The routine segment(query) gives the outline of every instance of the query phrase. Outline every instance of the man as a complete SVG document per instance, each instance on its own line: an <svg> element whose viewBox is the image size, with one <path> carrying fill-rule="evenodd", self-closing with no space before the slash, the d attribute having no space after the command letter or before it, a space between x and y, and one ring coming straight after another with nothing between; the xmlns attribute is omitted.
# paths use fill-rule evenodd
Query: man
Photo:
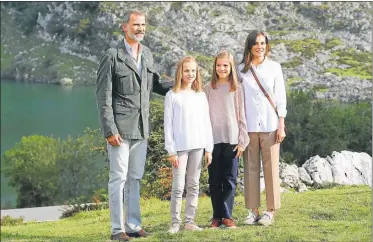
<svg viewBox="0 0 373 242"><path fill-rule="evenodd" d="M149 235L141 227L140 204L140 180L143 176L147 149L147 140L149 136L149 106L150 96L153 91L163 95L172 87L172 82L161 83L153 62L153 57L149 48L139 43L144 37L146 25L144 14L137 10L133 10L125 15L125 22L121 27L125 34L122 47L117 49L111 48L101 57L97 73L97 87L96 94L103 133L107 141L108 155L110 163L110 170L108 188L111 225L111 240L127 241L132 237L145 237Z"/></svg>

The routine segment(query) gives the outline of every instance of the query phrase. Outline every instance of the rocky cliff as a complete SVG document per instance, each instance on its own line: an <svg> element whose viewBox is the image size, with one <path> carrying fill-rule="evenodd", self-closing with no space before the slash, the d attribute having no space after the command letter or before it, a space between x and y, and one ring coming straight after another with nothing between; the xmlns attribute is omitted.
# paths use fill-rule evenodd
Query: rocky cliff
<svg viewBox="0 0 373 242"><path fill-rule="evenodd" d="M147 32L144 43L152 49L159 70L164 78L173 78L176 63L181 56L190 55L196 57L202 69L203 76L208 80L212 65L213 58L222 47L234 53L237 63L241 61L245 38L252 29L265 30L269 36L271 47L271 57L282 64L288 90L314 90L316 98L337 99L347 102L352 102L370 99L372 86L372 54L371 50L372 36L372 2L143 2L36 2L32 3L1 2L1 77L33 82L56 82L63 78L71 78L75 84L94 84L98 58L109 46L116 46L123 35L119 26L126 9L138 8L147 14Z"/></svg>

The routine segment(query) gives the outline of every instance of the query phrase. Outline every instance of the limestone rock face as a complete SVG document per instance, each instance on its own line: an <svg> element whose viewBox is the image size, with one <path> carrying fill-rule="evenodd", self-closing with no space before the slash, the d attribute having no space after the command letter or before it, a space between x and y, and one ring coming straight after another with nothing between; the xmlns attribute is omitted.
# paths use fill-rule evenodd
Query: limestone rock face
<svg viewBox="0 0 373 242"><path fill-rule="evenodd" d="M302 167L304 167L307 172L311 177L314 182L319 185L321 185L325 183L330 183L334 182L333 176L330 164L328 162L325 158L322 158L317 155L317 156L312 157L304 163Z"/></svg>
<svg viewBox="0 0 373 242"><path fill-rule="evenodd" d="M298 170L300 180L304 183L308 185L312 185L313 184L313 180L312 179L305 169L304 167L299 167Z"/></svg>
<svg viewBox="0 0 373 242"><path fill-rule="evenodd" d="M288 186L292 188L294 188L298 187L299 178L298 167L295 165L290 165L283 163L280 166L280 178L281 178L283 183Z"/></svg>
<svg viewBox="0 0 373 242"><path fill-rule="evenodd" d="M331 170L333 175L334 182L339 184L348 185L359 185L363 184L372 186L372 158L368 154L364 153L360 153L348 151L343 151L339 153L334 151L331 156L326 158L331 166Z"/></svg>
<svg viewBox="0 0 373 242"><path fill-rule="evenodd" d="M314 2L133 2L66 2L25 3L24 8L15 8L10 4L2 4L2 30L1 41L4 47L4 54L12 57L16 64L2 65L2 75L8 74L18 80L54 83L63 77L68 76L74 80L74 84L95 84L97 65L104 51L110 47L123 48L122 39L124 35L120 27L125 13L128 9L139 9L146 14L147 28L143 44L149 47L153 53L156 67L162 77L174 79L176 65L180 58L187 55L196 57L204 81L210 81L214 56L222 49L230 50L237 63L241 63L246 37L254 29L262 30L267 33L270 45L270 57L282 65L284 77L290 90L315 90L315 97L321 99L336 99L346 102L366 101L371 99L372 81L371 82L372 2L324 2L315 4ZM18 44L18 39L24 38L23 30L32 28L31 39L36 38L30 50L26 45ZM30 15L34 12L38 13L35 27L26 21L18 24L15 20L18 15ZM53 53L52 58L39 51L46 48ZM44 5L43 11L36 11L37 5ZM3 63L14 63L7 61Z"/></svg>

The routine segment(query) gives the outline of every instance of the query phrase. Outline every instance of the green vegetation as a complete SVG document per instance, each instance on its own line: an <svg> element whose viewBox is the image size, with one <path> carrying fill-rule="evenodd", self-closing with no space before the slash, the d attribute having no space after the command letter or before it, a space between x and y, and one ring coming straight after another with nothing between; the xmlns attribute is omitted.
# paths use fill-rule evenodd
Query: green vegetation
<svg viewBox="0 0 373 242"><path fill-rule="evenodd" d="M79 24L77 30L78 33L83 33L89 26L90 20L87 18L83 18L85 19L81 19L79 22Z"/></svg>
<svg viewBox="0 0 373 242"><path fill-rule="evenodd" d="M100 2L99 7L101 11L106 12L112 12L112 10L116 9L118 6L118 2L103 1L105 2Z"/></svg>
<svg viewBox="0 0 373 242"><path fill-rule="evenodd" d="M303 80L299 77L291 77L293 78L288 78L286 82L286 86L289 87L294 85L300 81Z"/></svg>
<svg viewBox="0 0 373 242"><path fill-rule="evenodd" d="M323 84L318 85L313 86L313 88L311 88L315 91L322 92L327 92L328 90L327 86Z"/></svg>
<svg viewBox="0 0 373 242"><path fill-rule="evenodd" d="M340 38L333 37L335 38L328 39L326 40L325 47L327 49L331 49L337 46L343 45L343 43Z"/></svg>
<svg viewBox="0 0 373 242"><path fill-rule="evenodd" d="M200 66L208 70L208 71L212 71L212 67L214 59L214 56L207 56L197 52L191 51L187 51L187 54L193 56L197 61Z"/></svg>
<svg viewBox="0 0 373 242"><path fill-rule="evenodd" d="M302 14L307 17L312 17L310 18L315 19L318 24L322 25L326 24L324 23L335 16L329 11L329 8L327 4L322 4L318 6L308 2L309 3L295 5L296 8L298 13Z"/></svg>
<svg viewBox="0 0 373 242"><path fill-rule="evenodd" d="M291 51L296 52L300 52L302 56L304 56L306 58L311 58L315 57L316 53L319 52L322 47L320 40L311 38L307 38L309 39L296 40L292 40L287 42L285 42L285 44Z"/></svg>
<svg viewBox="0 0 373 242"><path fill-rule="evenodd" d="M172 2L171 5L171 9L175 10L173 11L178 11L182 10L183 4L182 2Z"/></svg>
<svg viewBox="0 0 373 242"><path fill-rule="evenodd" d="M2 173L9 179L8 184L17 190L17 207L35 207L52 205L64 203L72 198L82 198L86 202L92 200L89 196L96 190L103 186L107 181L107 173L102 165L98 166L94 158L103 154L104 139L99 136L98 131L87 129L82 136L75 139L70 137L65 140L62 140L51 137L39 136L35 135L27 137L23 137L12 149L8 150L3 154L2 161Z"/></svg>
<svg viewBox="0 0 373 242"><path fill-rule="evenodd" d="M363 79L372 80L372 57L371 53L367 52L359 52L352 48L348 49L338 50L331 53L334 58L334 63L348 65L348 67L343 69L341 68L329 68L324 72L329 72L333 73L337 75L346 76L355 76Z"/></svg>
<svg viewBox="0 0 373 242"><path fill-rule="evenodd" d="M2 17L1 26L1 31L2 35L1 42L1 75L4 77L13 77L16 70L23 75L27 76L26 81L33 79L42 80L46 80L50 82L54 82L64 77L72 78L74 82L87 83L91 82L90 78L84 79L80 78L92 76L91 75L96 72L97 64L91 61L80 59L82 58L65 53L61 53L59 49L61 46L52 42L48 42L40 43L40 39L31 34L26 38L24 38L22 33L18 30L11 21L11 17L6 11L1 10ZM79 69L75 69L73 68L79 67Z"/></svg>
<svg viewBox="0 0 373 242"><path fill-rule="evenodd" d="M291 31L283 30L274 30L272 31L268 31L269 35L285 35L289 33ZM272 41L269 42L272 43Z"/></svg>
<svg viewBox="0 0 373 242"><path fill-rule="evenodd" d="M16 189L18 196L17 206L21 207L60 204L64 202L76 203L106 201L107 190L105 185L108 180L106 167L97 166L92 161L95 156L104 154L104 140L97 131L87 130L84 135L75 139L58 140L51 137L37 136L25 137L11 149L5 152L2 158L3 164L2 171L9 179L9 184ZM372 109L370 103L360 103L352 105L341 104L337 102L314 100L312 93L305 93L293 91L288 94L288 112L286 123L288 130L287 137L281 145L282 153L281 157L284 162L301 166L306 160L315 155L323 157L329 155L334 151L349 150L371 154L372 148L371 137ZM164 149L163 114L163 99L156 99L151 102L150 119L152 132L149 139L148 152L144 176L142 180L142 197L146 198L155 197L169 200L172 177L171 164L165 159L167 155ZM203 167L200 184L200 192L208 193L207 169ZM315 90L323 92L326 86L317 86ZM295 82L300 79L295 77L289 82Z"/></svg>
<svg viewBox="0 0 373 242"><path fill-rule="evenodd" d="M218 10L216 10L212 12L211 15L211 16L216 17L221 15L222 13Z"/></svg>
<svg viewBox="0 0 373 242"><path fill-rule="evenodd" d="M278 210L275 222L271 227L257 226L247 226L242 223L248 211L244 208L244 200L243 196L236 197L236 205L232 216L238 221L238 228L230 230L224 229L212 230L208 229L201 232L195 232L183 231L174 235L167 234L167 229L171 222L169 201L162 201L154 198L141 200L143 228L151 233L151 237L135 240L143 241L247 241L249 237L251 241L371 241L372 213L371 201L372 189L366 186L352 186L348 187L337 187L301 193L287 193L281 194L282 200L282 208ZM95 211L78 213L73 217L53 222L35 223L29 223L22 225L2 226L1 241L15 241L19 240L30 241L107 241L110 235L109 211L104 209ZM200 197L196 219L196 223L207 229L212 214L211 202L209 197ZM263 193L261 211L266 207Z"/></svg>
<svg viewBox="0 0 373 242"><path fill-rule="evenodd" d="M289 61L282 64L283 67L288 68L294 68L302 64L303 62L303 60L299 57L297 56L293 58Z"/></svg>
<svg viewBox="0 0 373 242"><path fill-rule="evenodd" d="M286 163L296 163L299 167L309 158L316 155L323 157L330 155L333 151L350 150L357 152L365 152L371 155L372 147L372 142L371 138L372 126L371 128L372 119L371 115L372 107L370 103L360 103L347 105L337 102L333 102L322 100L315 100L312 98L313 94L293 91L287 94L288 102L287 107L288 113L286 119L286 123L288 130L287 136L281 146L283 153L282 157ZM323 91L327 86L317 86L318 91Z"/></svg>
<svg viewBox="0 0 373 242"><path fill-rule="evenodd" d="M339 64L348 65L344 68L327 68L323 73L331 73L342 76L354 76L363 79L372 80L372 58L370 52L360 52L351 48L349 49L341 49L332 51L333 62ZM293 68L302 64L303 62L303 58L309 59L315 57L317 53L326 50L332 50L334 47L343 45L343 42L338 38L334 37L334 38L327 39L324 46L319 40L310 38L299 40L287 40L279 39L271 40L270 44L274 46L278 44L283 43L289 51L300 53L301 55L295 57L289 61L282 64L283 68ZM326 91L326 89L321 89L317 91Z"/></svg>
<svg viewBox="0 0 373 242"><path fill-rule="evenodd" d="M254 14L256 7L256 6L251 3L248 3L247 6L247 14L250 14L248 15L253 14Z"/></svg>
<svg viewBox="0 0 373 242"><path fill-rule="evenodd" d="M1 220L1 226L10 226L21 225L25 222L24 221L23 217L15 218L13 218L7 215L7 216L2 217Z"/></svg>

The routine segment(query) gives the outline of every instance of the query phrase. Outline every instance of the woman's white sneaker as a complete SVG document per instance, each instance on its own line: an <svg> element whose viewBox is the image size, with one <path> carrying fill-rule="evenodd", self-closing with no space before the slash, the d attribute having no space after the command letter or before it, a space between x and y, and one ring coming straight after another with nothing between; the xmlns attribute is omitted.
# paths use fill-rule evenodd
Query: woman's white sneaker
<svg viewBox="0 0 373 242"><path fill-rule="evenodd" d="M250 211L248 215L244 221L245 224L249 225L256 224L259 220L260 219L259 215L258 215L255 213L251 211Z"/></svg>
<svg viewBox="0 0 373 242"><path fill-rule="evenodd" d="M173 234L174 234L178 233L180 229L179 225L172 225L168 231L168 233Z"/></svg>
<svg viewBox="0 0 373 242"><path fill-rule="evenodd" d="M273 214L266 212L264 212L263 216L261 218L258 222L258 224L260 224L266 226L270 225L274 222L274 218Z"/></svg>

